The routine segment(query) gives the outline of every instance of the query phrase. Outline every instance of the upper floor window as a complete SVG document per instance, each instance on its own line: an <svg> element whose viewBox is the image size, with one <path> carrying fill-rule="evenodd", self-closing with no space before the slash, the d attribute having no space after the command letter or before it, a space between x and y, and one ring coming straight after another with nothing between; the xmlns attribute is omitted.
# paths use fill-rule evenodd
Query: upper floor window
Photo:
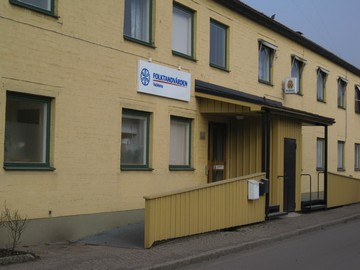
<svg viewBox="0 0 360 270"><path fill-rule="evenodd" d="M124 36L131 39L149 44L151 43L151 12L152 0L125 0L125 4L124 27Z"/></svg>
<svg viewBox="0 0 360 270"><path fill-rule="evenodd" d="M344 164L344 156L345 146L345 142L343 141L338 141L338 162L337 169L339 170L343 170L345 169Z"/></svg>
<svg viewBox="0 0 360 270"><path fill-rule="evenodd" d="M56 0L10 0L10 3L21 6L26 7L30 9L44 13L50 15L54 15L54 1Z"/></svg>
<svg viewBox="0 0 360 270"><path fill-rule="evenodd" d="M4 167L7 169L44 169L49 168L50 127L51 103L51 98L39 96L8 92L6 102L6 112L4 152Z"/></svg>
<svg viewBox="0 0 360 270"><path fill-rule="evenodd" d="M227 67L227 33L228 27L214 20L210 20L210 65L217 68L226 69Z"/></svg>
<svg viewBox="0 0 360 270"><path fill-rule="evenodd" d="M277 47L267 42L260 40L259 43L259 53L258 74L258 78L259 82L272 83L272 72L273 60L275 53Z"/></svg>
<svg viewBox="0 0 360 270"><path fill-rule="evenodd" d="M191 124L192 120L187 118L177 117L173 116L171 117L170 132L170 169L190 169L191 163Z"/></svg>
<svg viewBox="0 0 360 270"><path fill-rule="evenodd" d="M346 107L346 91L347 81L345 79L339 78L338 81L338 89L337 102L338 108L342 108L345 109Z"/></svg>
<svg viewBox="0 0 360 270"><path fill-rule="evenodd" d="M149 169L149 122L150 114L147 112L137 111L135 110L123 109L122 118L121 150L121 169Z"/></svg>
<svg viewBox="0 0 360 270"><path fill-rule="evenodd" d="M320 101L325 102L325 94L327 75L328 73L322 69L320 68L318 68L317 73L317 100Z"/></svg>
<svg viewBox="0 0 360 270"><path fill-rule="evenodd" d="M355 88L355 111L356 113L360 113L360 85L356 85Z"/></svg>
<svg viewBox="0 0 360 270"><path fill-rule="evenodd" d="M322 138L317 138L317 153L316 166L317 170L324 170L325 166L325 140Z"/></svg>
<svg viewBox="0 0 360 270"><path fill-rule="evenodd" d="M302 72L304 67L306 63L306 61L296 56L292 56L291 74L291 78L292 77L297 79L297 84L298 94L302 94Z"/></svg>
<svg viewBox="0 0 360 270"><path fill-rule="evenodd" d="M193 38L193 30L194 12L191 10L179 5L174 4L173 9L173 20L172 25L173 29L172 34L172 49L175 54L179 54L188 57L193 58L194 55L193 50L194 45Z"/></svg>

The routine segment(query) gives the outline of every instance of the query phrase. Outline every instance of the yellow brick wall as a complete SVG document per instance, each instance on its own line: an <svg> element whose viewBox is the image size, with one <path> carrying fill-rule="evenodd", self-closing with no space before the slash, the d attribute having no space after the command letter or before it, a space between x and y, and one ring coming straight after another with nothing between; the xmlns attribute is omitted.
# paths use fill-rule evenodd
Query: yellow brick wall
<svg viewBox="0 0 360 270"><path fill-rule="evenodd" d="M153 23L155 49L123 39L123 1L112 0L101 3L95 0L83 1L57 1L57 13L60 17L54 18L20 7L9 4L9 0L0 0L0 142L4 141L6 91L10 90L53 97L51 137L51 164L57 169L53 172L0 171L0 207L6 199L9 207L16 208L31 218L48 217L50 209L53 216L61 216L138 209L144 207L144 195L191 186L206 182L205 167L207 160L207 140L199 140L200 132L207 132L207 119L197 112L198 105L194 95L194 80L198 79L282 102L285 106L335 118L337 123L329 129L329 170L336 171L336 141L346 139L346 174L359 175L353 171L353 144L360 141L360 116L354 114L353 95L354 84L360 84L360 78L303 47L211 1L198 1L182 0L176 1L196 11L195 48L196 62L172 55L171 50L172 1L155 1ZM122 107L151 112L150 163L154 170L150 172L120 171L121 115ZM155 64L181 69L192 74L191 98L190 103L137 93L137 60L150 58ZM170 114L193 118L192 158L195 171L171 173L168 169ZM209 67L209 25L210 17L229 26L229 72ZM265 39L279 48L274 64L273 87L258 83L258 39ZM290 75L291 54L295 54L307 60L303 75L304 95L284 95L282 91L282 80ZM303 171L313 170L316 165L313 142L318 134L317 129L312 129L303 135L310 140L309 145L304 138L303 159ZM327 104L321 104L316 101L316 69L318 65L331 71L327 81ZM336 80L338 76L345 76L349 81L347 95L348 110L337 109L337 87ZM0 163L3 163L4 149L0 146Z"/></svg>

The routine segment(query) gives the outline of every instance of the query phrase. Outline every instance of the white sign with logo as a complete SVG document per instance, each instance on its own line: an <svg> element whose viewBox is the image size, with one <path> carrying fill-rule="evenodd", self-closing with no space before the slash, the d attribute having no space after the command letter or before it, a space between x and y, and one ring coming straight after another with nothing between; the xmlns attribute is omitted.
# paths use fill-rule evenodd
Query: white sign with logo
<svg viewBox="0 0 360 270"><path fill-rule="evenodd" d="M138 92L161 96L185 101L190 101L190 92L191 74L189 73L151 63L145 61L139 60L138 67Z"/></svg>

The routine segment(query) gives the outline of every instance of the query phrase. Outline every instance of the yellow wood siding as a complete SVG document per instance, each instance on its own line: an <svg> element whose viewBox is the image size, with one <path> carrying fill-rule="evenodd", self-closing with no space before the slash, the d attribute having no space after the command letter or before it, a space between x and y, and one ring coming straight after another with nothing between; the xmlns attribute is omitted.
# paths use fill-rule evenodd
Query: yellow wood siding
<svg viewBox="0 0 360 270"><path fill-rule="evenodd" d="M261 196L258 200L248 200L248 179L254 179L258 181L266 175L262 173L250 175L199 186L192 188L176 191L169 193L145 197L145 240L144 244L147 249L156 241L191 235L216 230L264 221L265 219L265 196Z"/></svg>

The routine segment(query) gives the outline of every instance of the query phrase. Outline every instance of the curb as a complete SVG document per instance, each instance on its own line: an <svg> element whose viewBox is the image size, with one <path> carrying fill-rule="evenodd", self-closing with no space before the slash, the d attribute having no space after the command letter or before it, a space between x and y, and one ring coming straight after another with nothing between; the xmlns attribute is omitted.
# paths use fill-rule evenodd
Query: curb
<svg viewBox="0 0 360 270"><path fill-rule="evenodd" d="M156 270L175 269L181 267L187 266L191 264L197 263L208 260L238 252L251 249L257 247L270 243L280 241L311 232L320 230L340 224L355 220L360 218L360 214L356 214L348 217L338 219L328 222L318 224L275 236L276 237L265 238L233 246L225 247L209 251L203 252L199 254L187 257L180 259L154 265L147 267L141 269L143 270Z"/></svg>

